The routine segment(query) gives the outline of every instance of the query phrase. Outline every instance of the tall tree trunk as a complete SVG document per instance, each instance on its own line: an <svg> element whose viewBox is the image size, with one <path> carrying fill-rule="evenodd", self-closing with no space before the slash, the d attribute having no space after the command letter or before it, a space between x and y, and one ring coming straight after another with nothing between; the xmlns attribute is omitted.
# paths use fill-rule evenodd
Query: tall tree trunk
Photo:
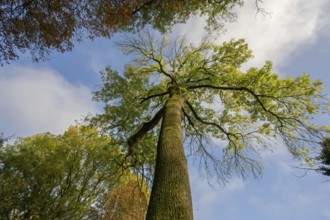
<svg viewBox="0 0 330 220"><path fill-rule="evenodd" d="M175 94L166 102L158 143L156 164L154 180L146 220L192 220L193 216L191 194L189 180L187 161L184 151L181 122L182 120L182 110L185 100L183 96Z"/></svg>

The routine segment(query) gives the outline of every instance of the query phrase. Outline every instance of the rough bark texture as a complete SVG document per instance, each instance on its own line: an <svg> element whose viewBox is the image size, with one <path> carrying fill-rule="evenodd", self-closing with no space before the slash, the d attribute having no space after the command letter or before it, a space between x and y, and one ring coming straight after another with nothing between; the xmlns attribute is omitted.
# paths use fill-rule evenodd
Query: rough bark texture
<svg viewBox="0 0 330 220"><path fill-rule="evenodd" d="M184 152L182 132L181 122L182 118L182 109L184 102L184 97L177 95L173 95L166 103L158 144L155 174L146 220L192 220L193 216L191 195L187 163L186 157Z"/></svg>

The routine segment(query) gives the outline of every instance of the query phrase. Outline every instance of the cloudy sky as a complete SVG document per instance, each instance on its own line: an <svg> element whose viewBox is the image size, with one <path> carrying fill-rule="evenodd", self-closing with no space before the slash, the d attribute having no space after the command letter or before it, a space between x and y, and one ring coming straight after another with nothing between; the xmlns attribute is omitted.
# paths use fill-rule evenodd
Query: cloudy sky
<svg viewBox="0 0 330 220"><path fill-rule="evenodd" d="M93 42L84 42L76 46L72 52L63 54L52 54L50 61L36 64L31 63L27 55L22 57L19 61L0 67L0 131L7 135L26 136L41 132L49 131L55 133L61 133L76 120L90 112L94 113L102 111L99 106L91 101L91 92L97 89L100 82L99 73L107 64L118 70L128 61L113 45L113 40L99 39ZM237 220L244 219L291 220L330 219L330 182L323 182L329 180L318 174L310 172L302 178L298 178L304 173L291 167L296 165L291 157L283 147L277 146L270 152L263 153L264 169L263 179L257 180L251 178L244 181L234 177L224 188L216 185L210 186L198 173L194 167L190 167L191 185L193 193L194 214L196 220L213 219L228 219ZM288 75L296 76L306 72L310 72L312 79L321 79L327 88L325 92L330 94L330 13L330 1L326 0L307 1L303 0L264 0L263 6L269 15L256 14L252 1L247 1L244 7L239 9L237 22L226 25L227 33L218 35L219 42L233 38L245 38L256 57L245 66L262 66L265 60L272 60L276 71L283 77ZM192 43L198 43L205 34L203 27L204 23L202 19L193 18L187 24L174 26L172 35L185 35ZM330 124L330 117L326 116L322 122L326 124Z"/></svg>

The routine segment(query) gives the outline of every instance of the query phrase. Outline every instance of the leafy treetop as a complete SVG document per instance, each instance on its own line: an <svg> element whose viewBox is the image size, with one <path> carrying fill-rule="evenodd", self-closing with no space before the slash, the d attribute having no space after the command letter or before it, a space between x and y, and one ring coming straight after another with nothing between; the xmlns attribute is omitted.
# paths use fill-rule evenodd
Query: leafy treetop
<svg viewBox="0 0 330 220"><path fill-rule="evenodd" d="M323 86L320 80L312 81L308 74L294 78L282 78L272 71L272 63L268 61L262 68L251 68L245 72L240 70L241 65L253 56L244 40L232 40L219 45L207 40L203 41L198 47L187 43L184 38L177 39L172 43L165 37L153 36L150 32L133 37L126 37L118 44L125 53L135 55L132 63L126 65L122 75L108 66L102 73L103 84L101 89L95 93L94 99L105 104L104 113L96 116L92 121L105 129L122 146L126 146L130 155L134 155L139 164L152 164L155 155L159 129L158 123L163 115L163 109L167 100L175 94L185 98L185 102L182 110L183 118L184 142L187 148L187 153L196 156L209 175L216 174L223 181L234 172L238 172L243 178L250 172L257 177L261 172L261 166L259 162L259 151L270 146L276 140L281 140L293 155L297 158L306 157L306 148L315 146L329 129L310 122L312 116L323 112L325 105L326 97L321 94Z"/></svg>
<svg viewBox="0 0 330 220"><path fill-rule="evenodd" d="M133 194L132 188L124 188L129 181L137 187L141 185L140 179L127 170L124 174L116 161L123 153L118 146L114 145L109 137L102 135L94 128L82 126L71 126L63 135L54 135L49 133L37 134L30 137L20 138L14 143L0 148L0 196L1 200L0 207L0 219L89 219L93 216L102 219L101 213L110 212L106 206L96 207L94 205L103 203L105 196L110 192L116 193L116 199L127 198ZM143 219L146 204L140 202L138 207L134 206L134 213L140 217L135 219ZM111 213L117 216L129 215L128 211L113 208ZM134 194L139 197L139 201L146 198L147 187ZM127 206L126 202L120 201L121 206ZM131 198L130 202L136 201ZM118 182L119 177L123 178Z"/></svg>

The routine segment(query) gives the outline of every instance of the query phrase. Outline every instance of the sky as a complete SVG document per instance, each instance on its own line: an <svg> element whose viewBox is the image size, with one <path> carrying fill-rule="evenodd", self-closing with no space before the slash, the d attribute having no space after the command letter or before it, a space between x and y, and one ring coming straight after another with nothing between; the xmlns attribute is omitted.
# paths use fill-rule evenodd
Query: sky
<svg viewBox="0 0 330 220"><path fill-rule="evenodd" d="M27 136L37 133L49 131L58 134L64 131L77 120L88 113L102 112L101 106L91 100L91 92L97 90L100 83L99 72L108 65L120 71L130 59L122 55L120 51L113 45L118 35L112 39L99 39L92 41L85 41L77 45L72 52L68 52L63 54L53 53L49 61L38 63L32 63L28 55L24 55L18 60L0 68L0 131L6 135ZM251 178L244 180L234 177L230 180L226 186L210 185L200 174L194 166L189 167L193 200L194 214L196 220L216 219L247 220L245 219L290 220L295 219L306 220L315 219L319 220L330 219L330 182L326 182L328 178L313 172L309 172L303 177L299 177L305 173L293 167L297 165L291 156L283 146L278 145L273 148L272 152L262 152L264 168L263 177L258 180ZM264 0L263 7L269 14L256 14L252 0L248 0L244 7L237 9L238 15L237 22L225 24L226 32L216 33L219 43L234 38L245 38L255 55L254 59L248 62L243 68L254 66L262 67L266 60L273 60L274 70L284 77L289 76L297 76L307 72L311 74L311 79L321 79L326 87L324 93L330 94L330 13L330 1L326 0L307 1L303 0ZM203 28L204 24L203 18L192 18L185 24L173 26L171 36L185 35L190 42L198 44L206 33ZM321 123L330 124L330 118L328 114L319 119Z"/></svg>

